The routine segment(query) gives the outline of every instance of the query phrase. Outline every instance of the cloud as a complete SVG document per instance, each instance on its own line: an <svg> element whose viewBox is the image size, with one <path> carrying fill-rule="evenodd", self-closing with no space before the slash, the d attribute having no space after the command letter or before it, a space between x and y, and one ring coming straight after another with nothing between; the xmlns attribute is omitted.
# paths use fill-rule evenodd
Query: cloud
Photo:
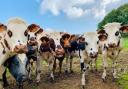
<svg viewBox="0 0 128 89"><path fill-rule="evenodd" d="M85 16L89 14L93 15L95 19L96 18L99 19L104 17L106 15L107 11L107 7L110 7L108 6L116 3L118 3L122 0L42 0L41 5L41 13L43 14L49 12L56 16L57 16L63 13L68 17L73 19L75 18L79 18Z"/></svg>

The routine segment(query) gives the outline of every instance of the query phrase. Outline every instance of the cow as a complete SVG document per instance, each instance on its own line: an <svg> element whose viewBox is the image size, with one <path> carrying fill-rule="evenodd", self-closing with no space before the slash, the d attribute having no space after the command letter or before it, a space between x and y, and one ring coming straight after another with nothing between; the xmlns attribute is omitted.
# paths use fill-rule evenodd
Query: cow
<svg viewBox="0 0 128 89"><path fill-rule="evenodd" d="M99 43L98 34L95 32L86 32L88 33L84 33L82 37L80 38L79 43L82 43L82 46L79 47L82 47L82 50L80 50L80 59L81 73L82 74L81 79L81 84L83 89L84 89L88 79L87 80L88 72L88 71L91 66L91 70L97 70L96 61L97 61L98 53Z"/></svg>
<svg viewBox="0 0 128 89"><path fill-rule="evenodd" d="M0 66L1 73L0 78L1 78L3 73L5 69L5 66L4 68L3 64L7 59L16 54L23 54L27 52L28 50L26 45L27 41L27 39L24 35L25 30L27 29L27 24L21 19L17 18L13 18L9 20L7 24L7 26L3 25L0 26L1 32L0 31L1 39L1 48L0 46L1 50L0 55L1 55ZM0 89L4 88L3 87L2 81L0 81Z"/></svg>
<svg viewBox="0 0 128 89"><path fill-rule="evenodd" d="M99 37L98 35L99 41L99 43L103 58L102 57L103 61L103 70L102 79L105 83L107 75L107 73L108 64L107 61L108 61L107 58L110 58L112 62L112 71L113 79L112 79L114 82L116 78L117 80L117 73L116 68L117 64L116 66L117 61L116 63L119 54L122 49L122 45L121 32L128 32L128 29L127 28L128 26L122 26L121 25L121 24L117 22L112 22L114 23L107 23L103 28L103 29L98 31Z"/></svg>
<svg viewBox="0 0 128 89"><path fill-rule="evenodd" d="M16 55L15 55L7 59L4 64L4 68L5 66L6 68L2 76L3 81L4 83L4 87L8 86L9 85L7 79L6 75L7 69L7 67L9 71L15 79L18 86L18 89L23 89L23 83L28 79L27 76L27 72L25 66L26 68L27 58L26 54L18 54Z"/></svg>
<svg viewBox="0 0 128 89"><path fill-rule="evenodd" d="M73 73L72 67L73 57L75 56L80 57L79 54L79 50L81 49L80 45L82 45L78 43L78 39L79 40L82 38L78 35L65 33L64 32L60 40L61 44L65 51L66 62L65 71L66 75L68 72Z"/></svg>
<svg viewBox="0 0 128 89"><path fill-rule="evenodd" d="M46 31L43 30L43 33L42 33L37 36L38 44L39 50L38 48L39 52L39 59L40 57L39 61L42 59L46 61L48 64L50 72L50 78L53 82L54 78L54 75L56 67L56 59L60 60L59 61L60 70L58 71L61 73L63 58L64 60L64 53L65 53L63 48L62 47L60 43L61 34L60 32L52 31L48 31L44 30ZM38 83L40 80L40 73L38 73L37 77ZM40 65L39 63L38 65Z"/></svg>
<svg viewBox="0 0 128 89"><path fill-rule="evenodd" d="M35 24L30 24L27 28L25 32L24 33L27 38L27 42L28 52L26 54L28 58L27 64L26 65L26 69L27 67L29 80L31 83L32 79L31 81L32 70L35 70L33 69L34 67L34 62L35 64L36 73L37 75L40 70L38 64L39 63L38 60L39 62L38 57L38 52L39 54L38 49L38 42L37 37L39 33L40 35L43 31L42 27L41 29L39 25Z"/></svg>

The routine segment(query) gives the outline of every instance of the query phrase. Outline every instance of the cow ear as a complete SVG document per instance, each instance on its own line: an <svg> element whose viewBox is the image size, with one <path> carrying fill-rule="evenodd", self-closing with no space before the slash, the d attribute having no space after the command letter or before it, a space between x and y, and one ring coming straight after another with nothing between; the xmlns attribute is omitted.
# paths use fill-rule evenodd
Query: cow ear
<svg viewBox="0 0 128 89"><path fill-rule="evenodd" d="M98 36L99 40L99 41L103 41L107 40L107 35L103 34L102 34Z"/></svg>
<svg viewBox="0 0 128 89"><path fill-rule="evenodd" d="M28 31L26 30L24 33L25 37L26 36L28 35Z"/></svg>
<svg viewBox="0 0 128 89"><path fill-rule="evenodd" d="M99 34L105 34L106 33L105 30L100 30L96 32Z"/></svg>
<svg viewBox="0 0 128 89"><path fill-rule="evenodd" d="M11 38L13 34L12 35L12 31L8 30L8 32L7 33L10 38Z"/></svg>
<svg viewBox="0 0 128 89"><path fill-rule="evenodd" d="M121 27L120 30L120 31L124 33L128 33L128 25L125 25Z"/></svg>
<svg viewBox="0 0 128 89"><path fill-rule="evenodd" d="M35 34L35 35L39 34L43 32L43 29L41 27Z"/></svg>

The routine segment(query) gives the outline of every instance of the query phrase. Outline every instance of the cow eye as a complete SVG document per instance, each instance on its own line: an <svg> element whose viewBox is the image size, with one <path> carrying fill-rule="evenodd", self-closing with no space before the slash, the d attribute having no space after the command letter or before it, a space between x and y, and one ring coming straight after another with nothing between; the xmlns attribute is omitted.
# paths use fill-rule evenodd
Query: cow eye
<svg viewBox="0 0 128 89"><path fill-rule="evenodd" d="M86 47L88 44L86 41L85 43Z"/></svg>
<svg viewBox="0 0 128 89"><path fill-rule="evenodd" d="M119 31L118 30L115 34L115 36L118 36L119 35Z"/></svg>
<svg viewBox="0 0 128 89"><path fill-rule="evenodd" d="M97 44L99 44L99 41L97 41Z"/></svg>

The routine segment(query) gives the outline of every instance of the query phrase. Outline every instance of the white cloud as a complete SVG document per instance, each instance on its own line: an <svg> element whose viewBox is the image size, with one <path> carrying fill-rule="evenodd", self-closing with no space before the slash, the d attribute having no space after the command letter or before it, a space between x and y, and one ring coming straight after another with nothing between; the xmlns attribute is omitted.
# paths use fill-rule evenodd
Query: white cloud
<svg viewBox="0 0 128 89"><path fill-rule="evenodd" d="M107 11L107 6L108 8L110 4L111 5L115 3L118 3L122 0L42 0L41 5L41 13L43 13L43 14L47 12L48 11L52 13L53 15L57 16L61 14L62 13L64 13L67 17L72 18L79 18L86 15L91 14L95 17L93 18L99 18L97 19L101 18L100 19L104 17L106 15Z"/></svg>

